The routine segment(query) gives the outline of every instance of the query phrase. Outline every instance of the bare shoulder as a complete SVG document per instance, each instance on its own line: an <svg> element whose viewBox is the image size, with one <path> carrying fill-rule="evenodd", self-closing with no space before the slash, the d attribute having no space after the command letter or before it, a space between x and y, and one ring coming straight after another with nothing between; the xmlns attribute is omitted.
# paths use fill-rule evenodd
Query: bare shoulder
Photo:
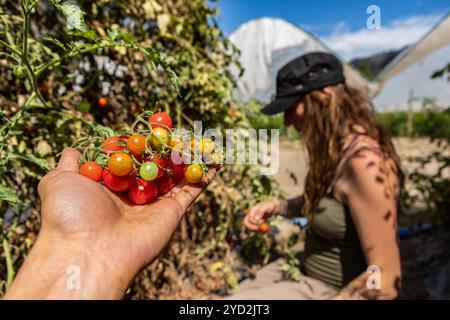
<svg viewBox="0 0 450 320"><path fill-rule="evenodd" d="M369 137L364 136L348 151L342 161L340 178L336 185L336 190L339 194L341 198L347 198L350 193L357 192L376 195L381 193L385 198L397 198L400 188L399 184L398 169L394 160L385 152L380 147L377 141Z"/></svg>

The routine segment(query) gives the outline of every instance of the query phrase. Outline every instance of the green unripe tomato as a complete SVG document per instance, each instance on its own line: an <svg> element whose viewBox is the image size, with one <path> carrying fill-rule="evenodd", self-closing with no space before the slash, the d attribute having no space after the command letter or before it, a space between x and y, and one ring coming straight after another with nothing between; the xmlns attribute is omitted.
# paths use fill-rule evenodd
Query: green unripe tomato
<svg viewBox="0 0 450 320"><path fill-rule="evenodd" d="M13 71L14 75L19 79L24 79L26 76L26 72L25 68L24 68L21 66L16 66Z"/></svg>
<svg viewBox="0 0 450 320"><path fill-rule="evenodd" d="M152 181L156 179L158 175L158 171L159 169L157 165L153 162L144 162L141 166L139 170L139 174L142 179L146 181Z"/></svg>

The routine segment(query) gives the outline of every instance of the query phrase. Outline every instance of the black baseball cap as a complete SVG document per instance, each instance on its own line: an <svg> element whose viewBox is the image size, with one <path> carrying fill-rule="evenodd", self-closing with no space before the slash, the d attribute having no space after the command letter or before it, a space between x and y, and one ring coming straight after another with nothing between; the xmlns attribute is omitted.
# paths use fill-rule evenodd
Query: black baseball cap
<svg viewBox="0 0 450 320"><path fill-rule="evenodd" d="M276 95L275 99L261 110L264 114L272 115L283 112L292 107L303 97L308 93L314 90L323 88L327 86L345 82L345 78L343 72L343 68L340 60L331 54L323 52L312 52L299 57L287 64L279 70L276 80Z"/></svg>

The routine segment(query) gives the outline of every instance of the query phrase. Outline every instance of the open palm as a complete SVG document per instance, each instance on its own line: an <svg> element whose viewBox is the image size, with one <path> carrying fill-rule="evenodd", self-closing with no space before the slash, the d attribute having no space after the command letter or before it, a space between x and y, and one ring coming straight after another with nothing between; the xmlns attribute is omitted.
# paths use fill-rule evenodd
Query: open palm
<svg viewBox="0 0 450 320"><path fill-rule="evenodd" d="M47 174L41 181L38 189L42 204L42 233L49 234L56 241L63 241L71 243L78 248L82 248L86 254L104 262L108 266L114 268L114 272L132 278L143 267L150 263L167 244L186 210L215 175L215 169L210 170L201 184L197 185L191 185L182 180L170 193L148 205L134 205L129 202L126 197L112 192L104 186L78 174L78 151L71 148L66 148L56 169Z"/></svg>

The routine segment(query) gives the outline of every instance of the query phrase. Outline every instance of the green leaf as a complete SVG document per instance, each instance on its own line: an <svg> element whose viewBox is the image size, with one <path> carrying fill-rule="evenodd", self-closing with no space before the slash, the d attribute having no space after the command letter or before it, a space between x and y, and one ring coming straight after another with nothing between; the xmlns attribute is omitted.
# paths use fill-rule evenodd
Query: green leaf
<svg viewBox="0 0 450 320"><path fill-rule="evenodd" d="M130 33L117 30L108 30L107 33L108 33L108 37L113 41L117 40L122 39L130 43L135 43L136 41L134 36Z"/></svg>
<svg viewBox="0 0 450 320"><path fill-rule="evenodd" d="M69 30L74 30L72 29L83 31L88 31L88 29L84 20L84 15L85 13L76 5L70 3L65 2L61 6L62 11L65 16L67 20L67 25Z"/></svg>
<svg viewBox="0 0 450 320"><path fill-rule="evenodd" d="M237 278L233 275L235 274L229 274L227 281L229 285L232 289L234 289L238 287L238 283Z"/></svg>
<svg viewBox="0 0 450 320"><path fill-rule="evenodd" d="M282 265L281 268L282 271L287 272L291 269L291 266L288 264L286 263Z"/></svg>
<svg viewBox="0 0 450 320"><path fill-rule="evenodd" d="M34 164L47 171L49 171L53 169L49 162L48 161L44 159L39 158L31 154L25 154L21 155L21 154L12 153L8 155L9 160L10 159L19 159L30 162Z"/></svg>
<svg viewBox="0 0 450 320"><path fill-rule="evenodd" d="M69 32L70 35L85 38L91 40L99 40L96 36L96 31L92 29L84 31L76 30L74 30Z"/></svg>
<svg viewBox="0 0 450 320"><path fill-rule="evenodd" d="M20 204L21 202L21 200L17 197L16 192L12 189L2 184L0 184L0 200L2 200L15 204Z"/></svg>
<svg viewBox="0 0 450 320"><path fill-rule="evenodd" d="M79 6L68 2L61 3L61 1L57 0L51 0L54 6L63 13L66 19L68 29L73 30L88 31L84 18L85 13L81 10Z"/></svg>
<svg viewBox="0 0 450 320"><path fill-rule="evenodd" d="M49 36L45 36L41 39L44 41L50 42L64 50L66 49L65 45L63 43L56 39Z"/></svg>
<svg viewBox="0 0 450 320"><path fill-rule="evenodd" d="M14 136L23 134L23 131L21 130L11 130L9 133L10 136Z"/></svg>

